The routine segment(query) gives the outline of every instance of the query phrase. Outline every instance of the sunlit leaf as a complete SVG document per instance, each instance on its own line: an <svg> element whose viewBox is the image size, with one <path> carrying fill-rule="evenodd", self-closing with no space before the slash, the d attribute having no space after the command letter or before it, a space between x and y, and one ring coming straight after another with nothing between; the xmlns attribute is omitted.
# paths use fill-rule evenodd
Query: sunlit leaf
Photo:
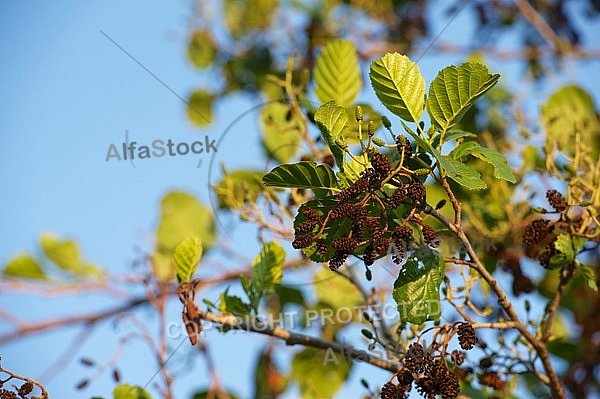
<svg viewBox="0 0 600 399"><path fill-rule="evenodd" d="M262 142L268 158L273 159L281 163L287 162L296 154L300 147L301 134L304 124L301 115L295 113L289 104L284 104L280 102L271 102L261 110L261 125L263 133L263 137Z"/></svg>
<svg viewBox="0 0 600 399"><path fill-rule="evenodd" d="M427 110L433 124L440 130L444 132L456 125L475 101L496 84L501 75L495 74L490 74L486 66L478 63L467 62L459 66L450 66L441 70L431 84L427 101Z"/></svg>
<svg viewBox="0 0 600 399"><path fill-rule="evenodd" d="M113 399L152 399L151 395L141 387L128 384L120 384L114 388L113 393Z"/></svg>
<svg viewBox="0 0 600 399"><path fill-rule="evenodd" d="M422 114L425 104L425 81L416 63L412 62L407 56L396 53L388 53L382 58L373 62L370 68L370 77L372 86L378 98L390 111L406 121L413 122L418 122Z"/></svg>
<svg viewBox="0 0 600 399"><path fill-rule="evenodd" d="M47 280L48 278L43 270L36 260L29 255L24 254L22 255L18 255L12 258L6 265L2 273L5 275L10 276L34 280Z"/></svg>
<svg viewBox="0 0 600 399"><path fill-rule="evenodd" d="M187 54L189 59L193 65L199 68L205 68L210 66L216 55L216 48L210 32L206 30L195 30L192 34L188 44Z"/></svg>
<svg viewBox="0 0 600 399"><path fill-rule="evenodd" d="M318 188L336 188L338 184L334 173L330 167L326 164L317 165L312 161L304 161L299 163L279 165L263 177L263 184L267 186L297 188L309 188L313 189Z"/></svg>
<svg viewBox="0 0 600 399"><path fill-rule="evenodd" d="M213 214L210 209L202 204L193 196L187 193L179 191L173 191L166 195L161 202L160 220L157 230L157 246L158 250L170 256L177 245L189 236L198 236L202 242L203 247L205 251L213 245L215 241L215 228Z"/></svg>
<svg viewBox="0 0 600 399"><path fill-rule="evenodd" d="M59 268L75 275L82 276L101 276L104 272L95 266L85 262L81 257L79 249L76 243L72 240L60 240L50 234L43 234L40 239L40 243L45 255Z"/></svg>
<svg viewBox="0 0 600 399"><path fill-rule="evenodd" d="M216 191L219 208L224 209L234 209L239 207L246 203L255 201L264 189L262 182L263 172L247 170L236 170L226 174L217 186Z"/></svg>
<svg viewBox="0 0 600 399"><path fill-rule="evenodd" d="M416 250L407 260L394 284L393 297L397 303L401 321L417 324L421 324L428 320L439 320L441 313L440 288L445 272L445 263L440 254L425 244Z"/></svg>
<svg viewBox="0 0 600 399"><path fill-rule="evenodd" d="M215 97L213 94L203 90L196 90L189 98L187 102L186 111L189 118L195 125L202 127L209 125L212 121L213 117L212 112L212 105Z"/></svg>
<svg viewBox="0 0 600 399"><path fill-rule="evenodd" d="M322 103L333 100L339 105L343 107L347 107L351 105L358 95L362 87L362 83L358 61L358 57L355 49L353 43L347 40L333 40L324 47L321 54L316 59L314 71L314 78L316 86L315 91L317 96Z"/></svg>
<svg viewBox="0 0 600 399"><path fill-rule="evenodd" d="M282 268L286 254L284 249L276 242L272 241L264 244L259 254L257 255L252 264L252 283L259 292L267 291L271 291L275 285L280 284L282 279Z"/></svg>
<svg viewBox="0 0 600 399"><path fill-rule="evenodd" d="M202 243L199 237L195 236L191 236L182 241L175 249L172 257L176 268L176 272L179 282L188 282L197 269L202 255L203 250Z"/></svg>
<svg viewBox="0 0 600 399"><path fill-rule="evenodd" d="M468 141L462 143L453 150L450 154L453 158L459 160L467 155L471 155L493 166L494 168L494 177L506 180L513 183L516 183L516 179L513 174L506 158L504 155L496 151L483 147L474 141Z"/></svg>
<svg viewBox="0 0 600 399"><path fill-rule="evenodd" d="M345 278L332 272L329 269L323 268L316 273L314 280L315 292L319 301L328 305L334 309L338 309L342 307L346 307L351 308L360 305L364 303L364 299L359 289Z"/></svg>
<svg viewBox="0 0 600 399"><path fill-rule="evenodd" d="M302 398L332 398L349 376L352 365L343 357L331 350L327 351L311 348L305 348L294 356L291 367L291 378L298 384Z"/></svg>
<svg viewBox="0 0 600 399"><path fill-rule="evenodd" d="M552 149L552 143L556 142L559 148L573 155L575 151L576 135L580 134L580 141L585 144L579 149L584 152L589 152L593 155L597 155L600 148L600 124L593 100L589 93L577 86L565 86L560 89L550 96L548 100L541 108L541 118L546 134L546 138Z"/></svg>
<svg viewBox="0 0 600 399"><path fill-rule="evenodd" d="M320 106L315 114L314 119L321 132L322 136L329 147L335 159L335 161L340 170L343 170L345 165L345 153L339 144L344 143L343 133L345 130L348 119L348 115L343 107L339 106L332 100Z"/></svg>

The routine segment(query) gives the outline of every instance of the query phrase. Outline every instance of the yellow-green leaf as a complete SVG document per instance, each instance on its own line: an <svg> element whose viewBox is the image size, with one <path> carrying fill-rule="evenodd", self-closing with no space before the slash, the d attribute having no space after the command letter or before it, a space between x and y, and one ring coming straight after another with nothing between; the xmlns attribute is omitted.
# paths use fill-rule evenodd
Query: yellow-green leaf
<svg viewBox="0 0 600 399"><path fill-rule="evenodd" d="M24 254L18 255L11 259L6 265L3 271L4 275L34 280L47 280L48 278L43 270L35 259L29 255Z"/></svg>
<svg viewBox="0 0 600 399"><path fill-rule="evenodd" d="M390 111L406 121L414 122L418 122L422 114L425 104L425 81L416 63L412 62L407 56L396 53L388 53L382 58L373 62L370 68L370 77L372 86L378 98Z"/></svg>
<svg viewBox="0 0 600 399"><path fill-rule="evenodd" d="M490 74L486 66L478 63L468 62L457 67L453 65L442 69L431 83L427 103L427 110L433 125L441 131L446 132L458 123L475 101L489 90L498 82L500 75L496 74Z"/></svg>
<svg viewBox="0 0 600 399"><path fill-rule="evenodd" d="M351 105L358 95L362 87L362 83L357 53L352 42L345 40L335 40L328 43L323 49L315 63L314 74L314 78L316 85L315 92L317 96L322 103L333 100L342 107L347 107Z"/></svg>
<svg viewBox="0 0 600 399"><path fill-rule="evenodd" d="M177 279L181 282L187 282L196 271L203 252L202 242L198 236L192 236L187 238L176 247L172 258L176 268Z"/></svg>

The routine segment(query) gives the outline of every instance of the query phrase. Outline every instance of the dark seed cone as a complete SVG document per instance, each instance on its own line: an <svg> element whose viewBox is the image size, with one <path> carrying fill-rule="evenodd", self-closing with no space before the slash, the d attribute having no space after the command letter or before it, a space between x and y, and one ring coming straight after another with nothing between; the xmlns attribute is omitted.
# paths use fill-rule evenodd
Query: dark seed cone
<svg viewBox="0 0 600 399"><path fill-rule="evenodd" d="M394 238L406 241L410 240L412 238L413 232L412 228L406 225L402 226L396 226L396 228L391 233Z"/></svg>
<svg viewBox="0 0 600 399"><path fill-rule="evenodd" d="M18 399L18 398L17 394L11 391L9 391L5 389L1 389L0 392L0 399Z"/></svg>
<svg viewBox="0 0 600 399"><path fill-rule="evenodd" d="M437 232L431 227L427 225L423 225L422 228L422 232L425 240L427 244L433 244L438 243L439 240L439 236Z"/></svg>
<svg viewBox="0 0 600 399"><path fill-rule="evenodd" d="M365 177L361 177L352 185L344 189L339 193L337 197L340 202L345 202L355 197L368 190L369 186L369 179Z"/></svg>
<svg viewBox="0 0 600 399"><path fill-rule="evenodd" d="M363 237L364 223L364 219L357 219L359 220L354 220L351 231L352 231L352 238L353 238L358 241L361 241Z"/></svg>
<svg viewBox="0 0 600 399"><path fill-rule="evenodd" d="M414 202L424 206L426 202L426 190L424 186L421 182L417 180L413 180L411 184L408 187L408 195Z"/></svg>
<svg viewBox="0 0 600 399"><path fill-rule="evenodd" d="M390 208L395 209L399 207L400 205L404 203L405 198L407 194L407 191L405 187L400 187L396 189L392 195L388 200L388 204Z"/></svg>
<svg viewBox="0 0 600 399"><path fill-rule="evenodd" d="M381 237L375 241L374 249L376 253L380 256L384 256L384 255L388 254L390 247L391 242L391 238L389 237Z"/></svg>
<svg viewBox="0 0 600 399"><path fill-rule="evenodd" d="M335 250L339 252L349 254L353 252L358 245L357 241L351 237L341 237L333 240L332 245Z"/></svg>
<svg viewBox="0 0 600 399"><path fill-rule="evenodd" d="M566 200L563 195L559 192L555 190L548 190L546 194L547 199L549 203L556 211L561 212L565 211L567 208L567 204Z"/></svg>
<svg viewBox="0 0 600 399"><path fill-rule="evenodd" d="M316 241L317 248L317 252L321 254L325 254L328 252L328 248L324 239L321 238Z"/></svg>
<svg viewBox="0 0 600 399"><path fill-rule="evenodd" d="M430 369L432 363L432 359L430 354L425 352L422 346L418 343L414 343L410 345L407 353L404 358L404 366L410 371L415 374L426 372Z"/></svg>
<svg viewBox="0 0 600 399"><path fill-rule="evenodd" d="M348 254L345 253L335 252L332 258L329 263L329 268L333 271L338 270L344 263L348 257Z"/></svg>
<svg viewBox="0 0 600 399"><path fill-rule="evenodd" d="M405 243L402 241L397 239L394 243L395 247L395 252L392 256L392 259L395 264L399 264L403 261L405 254Z"/></svg>
<svg viewBox="0 0 600 399"><path fill-rule="evenodd" d="M320 218L319 212L315 209L306 207L302 210L302 214L309 220L317 220L317 222Z"/></svg>
<svg viewBox="0 0 600 399"><path fill-rule="evenodd" d="M23 397L24 397L32 392L34 387L33 388L33 384L29 381L26 381L25 383L21 385L21 386L18 390L18 394Z"/></svg>
<svg viewBox="0 0 600 399"><path fill-rule="evenodd" d="M436 386L435 382L429 375L425 375L425 376L418 378L415 382L417 386L417 390L421 395L425 397L434 399L436 392Z"/></svg>
<svg viewBox="0 0 600 399"><path fill-rule="evenodd" d="M412 155L412 148L410 143L408 139L404 136L398 136L396 139L396 147L399 154L402 154L402 150L404 150L404 158L405 160L411 157Z"/></svg>
<svg viewBox="0 0 600 399"><path fill-rule="evenodd" d="M459 366L463 364L466 358L466 353L458 350L453 350L450 356L452 361L455 365Z"/></svg>
<svg viewBox="0 0 600 399"><path fill-rule="evenodd" d="M460 392L460 387L457 376L449 370L444 365L443 368L439 371L437 375L437 379L438 393L441 395L442 399L455 399Z"/></svg>
<svg viewBox="0 0 600 399"><path fill-rule="evenodd" d="M357 207L355 204L345 203L340 203L332 209L330 216L330 219L333 220L349 217L354 213Z"/></svg>
<svg viewBox="0 0 600 399"><path fill-rule="evenodd" d="M546 219L536 219L526 226L524 235L523 236L523 243L527 246L535 245L543 240L550 233L552 229L548 226L550 221Z"/></svg>
<svg viewBox="0 0 600 399"><path fill-rule="evenodd" d="M364 262L366 266L370 266L374 263L377 258L374 247L371 243L365 248L365 252L363 258Z"/></svg>
<svg viewBox="0 0 600 399"><path fill-rule="evenodd" d="M305 234L306 233L311 232L318 222L318 219L310 219L298 224L295 228L295 235Z"/></svg>
<svg viewBox="0 0 600 399"><path fill-rule="evenodd" d="M380 238L383 234L382 226L381 226L379 217L372 217L366 219L368 229L370 234L374 240L376 240Z"/></svg>
<svg viewBox="0 0 600 399"><path fill-rule="evenodd" d="M557 254L557 252L555 248L555 245L556 237L555 237L538 256L538 260L543 267L548 268L552 257Z"/></svg>
<svg viewBox="0 0 600 399"><path fill-rule="evenodd" d="M297 236L295 240L292 243L293 248L298 249L306 248L307 247L311 245L313 240L313 236L309 234L305 234L303 235Z"/></svg>
<svg viewBox="0 0 600 399"><path fill-rule="evenodd" d="M372 153L370 158L371 164L375 170L380 176L384 178L388 176L392 171L391 163L387 157L380 153L376 152Z"/></svg>
<svg viewBox="0 0 600 399"><path fill-rule="evenodd" d="M381 399L400 399L404 398L404 395L398 387L390 381L385 384L381 389L381 393L380 395Z"/></svg>
<svg viewBox="0 0 600 399"><path fill-rule="evenodd" d="M505 386L505 383L496 372L487 372L479 376L478 380L481 385L487 386L492 388L496 390L503 390Z"/></svg>
<svg viewBox="0 0 600 399"><path fill-rule="evenodd" d="M459 343L462 349L469 350L473 348L478 342L475 332L473 328L469 322L463 322L458 325L458 337Z"/></svg>

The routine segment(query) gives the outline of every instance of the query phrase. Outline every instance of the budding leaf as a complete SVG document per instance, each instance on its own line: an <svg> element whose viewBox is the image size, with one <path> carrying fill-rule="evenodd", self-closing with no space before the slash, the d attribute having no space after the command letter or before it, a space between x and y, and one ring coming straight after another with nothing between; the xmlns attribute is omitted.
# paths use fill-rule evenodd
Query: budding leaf
<svg viewBox="0 0 600 399"><path fill-rule="evenodd" d="M345 144L343 134L349 119L346 110L342 107L338 105L332 100L319 107L315 114L314 119L325 141L329 147L334 157L337 166L343 171L345 164L345 153L342 148Z"/></svg>
<svg viewBox="0 0 600 399"><path fill-rule="evenodd" d="M172 259L176 267L176 273L179 282L188 282L193 274L196 272L203 250L202 243L199 237L195 236L190 236L180 243L175 249Z"/></svg>

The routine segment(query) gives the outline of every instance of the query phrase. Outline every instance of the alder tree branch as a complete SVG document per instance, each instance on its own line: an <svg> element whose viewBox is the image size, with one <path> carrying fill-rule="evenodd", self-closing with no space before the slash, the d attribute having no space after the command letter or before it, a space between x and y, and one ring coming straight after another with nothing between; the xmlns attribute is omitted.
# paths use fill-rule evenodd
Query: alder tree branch
<svg viewBox="0 0 600 399"><path fill-rule="evenodd" d="M526 325L522 322L509 298L503 288L499 285L497 281L482 263L463 229L461 224L450 223L445 217L433 209L428 209L429 213L432 215L449 229L463 245L470 259L468 266L475 270L483 280L487 283L498 298L498 303L502 308L510 320L514 323L514 327L531 345L539 357L546 372L549 382L550 388L555 398L566 399L566 394L558 376L551 362L548 350L545 345L544 341L538 339L528 330ZM461 205L454 195L445 178L442 178L442 185L448 194L453 207L455 211L460 211ZM455 220L460 221L460 216L455 215Z"/></svg>
<svg viewBox="0 0 600 399"><path fill-rule="evenodd" d="M208 321L235 329L270 336L285 341L287 345L291 346L296 345L301 345L318 349L326 350L330 349L337 353L359 361L363 361L370 364L385 370L396 372L400 369L400 365L396 362L385 361L363 350L359 350L353 347L342 344L303 334L292 332L277 326L273 326L266 322L254 319L244 319L231 315L220 315L198 309L198 318L194 320L199 326L202 319Z"/></svg>

